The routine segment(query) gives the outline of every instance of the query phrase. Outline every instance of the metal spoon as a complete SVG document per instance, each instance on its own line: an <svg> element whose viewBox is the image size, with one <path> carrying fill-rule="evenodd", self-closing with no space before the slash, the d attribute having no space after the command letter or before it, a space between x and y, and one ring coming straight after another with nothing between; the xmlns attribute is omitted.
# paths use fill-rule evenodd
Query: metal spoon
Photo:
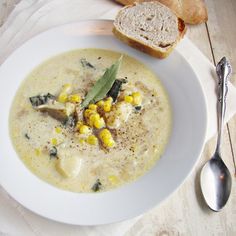
<svg viewBox="0 0 236 236"><path fill-rule="evenodd" d="M226 97L228 90L228 78L231 74L232 70L231 66L225 57L223 57L216 67L216 72L218 76L219 80L219 86L217 107L218 121L218 135L216 149L214 154L210 160L205 164L201 172L200 181L202 192L205 200L209 207L214 211L219 211L224 207L227 202L230 195L232 182L230 173L228 169L224 163L221 158L221 142L223 130L224 119L226 107Z"/></svg>

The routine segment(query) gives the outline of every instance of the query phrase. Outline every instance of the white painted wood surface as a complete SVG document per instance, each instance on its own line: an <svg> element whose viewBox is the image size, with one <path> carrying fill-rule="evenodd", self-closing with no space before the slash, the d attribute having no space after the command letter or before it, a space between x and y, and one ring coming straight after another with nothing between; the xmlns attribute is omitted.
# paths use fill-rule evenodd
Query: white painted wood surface
<svg viewBox="0 0 236 236"><path fill-rule="evenodd" d="M180 188L158 207L145 214L142 218L140 218L126 234L126 236L147 235L153 236L164 235L236 235L236 201L235 178L233 178L233 184L232 195L227 205L223 211L218 213L211 212L204 204L199 187L199 172L203 164L212 155L215 145L215 139L211 139L207 144L197 166ZM235 52L236 44L236 0L206 0L209 13L209 19L207 24L189 27L187 35L212 62L218 61L224 55L228 56L232 63L233 68L236 68L236 56ZM60 235L60 227L52 227L50 232L44 232L43 229L36 228L31 223L31 218L39 217L30 212L23 213L21 206L13 200L9 200L9 196L4 192L0 194L0 204L4 206L10 202L11 206L2 207L5 215L11 215L13 224L12 235L24 235L19 232L24 232L25 235ZM223 150L223 157L233 176L234 170L233 157L236 153L236 117L234 117L225 128ZM16 3L21 0L0 0L0 25L4 22ZM1 225L1 217L0 219L0 235L6 235L4 225ZM76 228L71 226L70 235L74 235ZM234 73L232 79L236 85L236 74ZM41 226L47 220L42 218L40 224Z"/></svg>

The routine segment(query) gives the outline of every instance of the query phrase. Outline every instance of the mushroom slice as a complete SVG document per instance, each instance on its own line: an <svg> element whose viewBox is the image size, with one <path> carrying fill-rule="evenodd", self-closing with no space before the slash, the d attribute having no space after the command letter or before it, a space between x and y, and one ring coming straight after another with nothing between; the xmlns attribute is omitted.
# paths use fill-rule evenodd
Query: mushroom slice
<svg viewBox="0 0 236 236"><path fill-rule="evenodd" d="M35 107L35 109L42 112L46 112L52 117L62 122L63 122L71 115L75 112L75 104L71 103L67 103L63 104L53 100L50 100L48 103Z"/></svg>

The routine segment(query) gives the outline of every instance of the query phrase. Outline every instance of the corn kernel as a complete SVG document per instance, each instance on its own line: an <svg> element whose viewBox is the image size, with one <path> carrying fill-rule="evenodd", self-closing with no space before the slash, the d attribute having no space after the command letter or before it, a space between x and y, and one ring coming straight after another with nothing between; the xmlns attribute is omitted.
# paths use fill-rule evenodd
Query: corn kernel
<svg viewBox="0 0 236 236"><path fill-rule="evenodd" d="M105 101L101 100L97 102L96 105L102 108L104 106L104 102Z"/></svg>
<svg viewBox="0 0 236 236"><path fill-rule="evenodd" d="M83 138L79 139L79 143L82 144L86 143L85 142L85 139L81 139Z"/></svg>
<svg viewBox="0 0 236 236"><path fill-rule="evenodd" d="M66 103L68 99L68 95L65 93L60 93L58 97L58 101L62 103Z"/></svg>
<svg viewBox="0 0 236 236"><path fill-rule="evenodd" d="M134 92L133 94L132 92L133 101L133 105L140 105L142 101L141 94L138 92Z"/></svg>
<svg viewBox="0 0 236 236"><path fill-rule="evenodd" d="M115 143L112 137L104 137L102 141L103 141L104 146L108 147L112 147L116 144Z"/></svg>
<svg viewBox="0 0 236 236"><path fill-rule="evenodd" d="M104 127L105 125L104 119L102 118L99 119L94 121L93 126L98 129L100 129Z"/></svg>
<svg viewBox="0 0 236 236"><path fill-rule="evenodd" d="M87 142L92 145L96 145L98 142L98 140L96 136L94 135L90 135L89 137L88 135Z"/></svg>
<svg viewBox="0 0 236 236"><path fill-rule="evenodd" d="M76 129L79 130L79 129L83 124L83 122L79 121L76 123Z"/></svg>
<svg viewBox="0 0 236 236"><path fill-rule="evenodd" d="M80 187L83 192L85 192L86 188L87 185L83 183L82 184L81 182Z"/></svg>
<svg viewBox="0 0 236 236"><path fill-rule="evenodd" d="M103 108L105 112L109 112L111 109L111 105L110 101L105 101L104 103L104 107Z"/></svg>
<svg viewBox="0 0 236 236"><path fill-rule="evenodd" d="M72 88L72 85L70 84L64 84L62 87L62 91L60 92L64 93L68 93L67 94L71 92Z"/></svg>
<svg viewBox="0 0 236 236"><path fill-rule="evenodd" d="M111 126L115 123L116 117L114 116L109 116L106 120L106 124L109 126Z"/></svg>
<svg viewBox="0 0 236 236"><path fill-rule="evenodd" d="M88 126L86 125L82 125L79 127L79 131L81 134L85 134L89 133L90 130Z"/></svg>
<svg viewBox="0 0 236 236"><path fill-rule="evenodd" d="M132 103L133 101L133 97L128 95L127 94L124 98L124 101L128 103Z"/></svg>
<svg viewBox="0 0 236 236"><path fill-rule="evenodd" d="M74 95L70 95L68 101L72 103L80 103L81 102L81 98L79 94L72 94Z"/></svg>
<svg viewBox="0 0 236 236"><path fill-rule="evenodd" d="M101 130L99 134L99 136L103 141L104 137L111 137L111 134L109 130L105 128L106 129Z"/></svg>
<svg viewBox="0 0 236 236"><path fill-rule="evenodd" d="M88 109L86 109L84 113L84 116L87 118L92 114L96 113L95 112L95 111Z"/></svg>
<svg viewBox="0 0 236 236"><path fill-rule="evenodd" d="M90 104L89 107L90 110L97 111L97 105L93 104Z"/></svg>
<svg viewBox="0 0 236 236"><path fill-rule="evenodd" d="M37 148L33 151L35 151L35 155L38 156L41 154L41 150L38 148Z"/></svg>
<svg viewBox="0 0 236 236"><path fill-rule="evenodd" d="M89 119L89 123L92 127L94 124L94 122L99 120L100 119L100 115L97 113L93 113L95 114L90 115Z"/></svg>
<svg viewBox="0 0 236 236"><path fill-rule="evenodd" d="M84 116L87 118L90 114L91 109L90 111L90 109L86 109L84 112Z"/></svg>
<svg viewBox="0 0 236 236"><path fill-rule="evenodd" d="M116 184L119 182L119 178L118 180L117 176L113 175L110 175L108 178L111 183L115 185Z"/></svg>
<svg viewBox="0 0 236 236"><path fill-rule="evenodd" d="M56 143L58 143L56 138L52 138L51 141L52 145L54 145L54 146L58 144Z"/></svg>
<svg viewBox="0 0 236 236"><path fill-rule="evenodd" d="M113 100L113 98L111 97L109 97L105 100L111 103L109 104L112 104Z"/></svg>
<svg viewBox="0 0 236 236"><path fill-rule="evenodd" d="M61 127L56 127L55 130L56 133L60 134L62 131Z"/></svg>

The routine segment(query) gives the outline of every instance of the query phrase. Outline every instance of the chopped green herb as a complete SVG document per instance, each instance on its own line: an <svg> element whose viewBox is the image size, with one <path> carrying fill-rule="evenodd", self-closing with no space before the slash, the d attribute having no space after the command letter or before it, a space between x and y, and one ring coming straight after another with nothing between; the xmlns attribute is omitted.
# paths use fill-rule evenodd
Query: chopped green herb
<svg viewBox="0 0 236 236"><path fill-rule="evenodd" d="M92 88L87 94L84 100L81 105L83 107L87 107L90 102L94 103L102 99L106 96L108 92L111 88L113 84L116 79L117 73L121 64L122 56L109 68L107 69L106 70L102 77L96 81L96 82Z"/></svg>
<svg viewBox="0 0 236 236"><path fill-rule="evenodd" d="M84 58L83 57L80 61L83 67L88 67L89 68L96 69L95 66L94 66Z"/></svg>
<svg viewBox="0 0 236 236"><path fill-rule="evenodd" d="M45 95L39 95L31 97L29 99L33 107L35 107L45 104L50 100L54 100L56 99L55 96L49 93Z"/></svg>
<svg viewBox="0 0 236 236"><path fill-rule="evenodd" d="M140 111L142 107L140 106L135 106L135 110L138 111Z"/></svg>
<svg viewBox="0 0 236 236"><path fill-rule="evenodd" d="M54 145L50 150L49 152L50 158L50 159L53 158L58 158L57 155L57 149Z"/></svg>
<svg viewBox="0 0 236 236"><path fill-rule="evenodd" d="M99 179L98 178L92 187L92 190L95 192L99 191L102 185Z"/></svg>
<svg viewBox="0 0 236 236"><path fill-rule="evenodd" d="M120 80L116 79L112 86L110 90L108 91L107 96L109 96L113 98L113 102L115 102L121 89L122 85L123 82Z"/></svg>
<svg viewBox="0 0 236 236"><path fill-rule="evenodd" d="M63 124L66 128L74 128L76 123L76 118L73 116L69 116L65 121Z"/></svg>
<svg viewBox="0 0 236 236"><path fill-rule="evenodd" d="M29 141L30 138L28 134L26 132L25 135L24 135L26 139L28 139Z"/></svg>

